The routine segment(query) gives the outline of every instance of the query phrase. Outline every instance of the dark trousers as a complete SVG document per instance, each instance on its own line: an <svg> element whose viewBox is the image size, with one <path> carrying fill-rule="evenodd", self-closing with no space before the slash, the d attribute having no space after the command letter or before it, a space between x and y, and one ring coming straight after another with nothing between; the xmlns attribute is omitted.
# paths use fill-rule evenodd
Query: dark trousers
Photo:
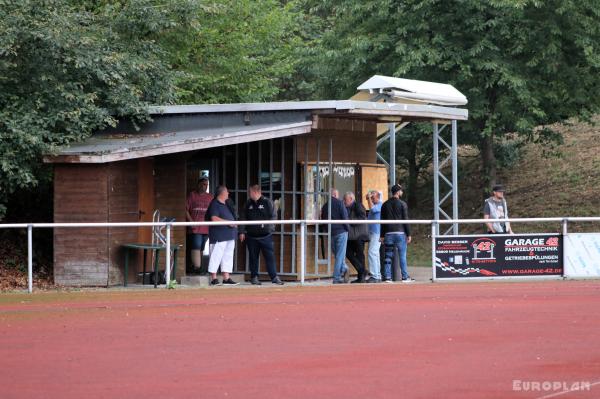
<svg viewBox="0 0 600 399"><path fill-rule="evenodd" d="M247 236L245 241L248 250L249 260L249 265L251 273L251 277L257 277L258 275L260 251L263 255L266 265L267 271L272 281L277 276L274 252L274 247L272 235L267 236L262 238L258 238Z"/></svg>
<svg viewBox="0 0 600 399"><path fill-rule="evenodd" d="M365 273L364 241L360 240L348 240L347 243L346 253L346 257L357 271L358 273L358 277L360 278L364 277Z"/></svg>

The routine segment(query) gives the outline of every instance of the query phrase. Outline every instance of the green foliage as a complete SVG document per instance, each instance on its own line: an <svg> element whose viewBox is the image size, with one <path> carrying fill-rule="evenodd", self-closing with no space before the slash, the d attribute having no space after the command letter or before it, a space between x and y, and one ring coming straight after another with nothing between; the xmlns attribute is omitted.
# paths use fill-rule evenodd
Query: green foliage
<svg viewBox="0 0 600 399"><path fill-rule="evenodd" d="M208 5L197 6L193 15L193 22L183 29L175 30L157 39L170 55L169 59L174 69L184 73L177 79L178 93L178 103L214 103L259 102L272 100L286 96L285 92L292 86L290 79L295 70L296 61L296 50L302 45L297 32L297 15L290 5L283 5L277 0L222 0Z"/></svg>
<svg viewBox="0 0 600 399"><path fill-rule="evenodd" d="M321 95L329 97L348 97L354 93L356 84L375 74L391 75L453 84L469 98L469 121L460 125L460 141L479 144L510 132L516 132L530 141L559 138L534 127L547 125L575 116L587 117L600 109L600 0L553 0L547 1L481 0L378 0L366 2L354 0L304 0L304 6L312 15L327 17L326 29L320 41L320 58L314 63L315 75L320 77Z"/></svg>
<svg viewBox="0 0 600 399"><path fill-rule="evenodd" d="M77 8L58 0L0 1L0 210L14 189L35 186L40 179L49 178L49 172L41 166L41 156L71 142L83 139L93 131L115 123L117 118L128 116L139 122L147 119L147 104L168 103L173 100L173 82L172 75L163 60L163 50L153 42L152 36L172 25L161 18L150 18L160 12L150 8L137 14L142 8L136 7L124 8L115 13L113 8L108 7L101 12L94 13ZM158 19L163 24L152 24ZM133 41L132 32L137 32ZM131 2L139 5L143 2Z"/></svg>

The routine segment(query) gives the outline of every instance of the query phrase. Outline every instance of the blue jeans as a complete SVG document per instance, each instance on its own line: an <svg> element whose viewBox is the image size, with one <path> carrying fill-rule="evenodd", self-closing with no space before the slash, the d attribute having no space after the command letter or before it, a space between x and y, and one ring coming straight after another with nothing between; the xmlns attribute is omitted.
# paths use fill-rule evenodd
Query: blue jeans
<svg viewBox="0 0 600 399"><path fill-rule="evenodd" d="M346 252L348 236L348 232L344 232L337 235L331 237L332 250L334 254L335 260L333 276L334 281L340 281L347 267L345 263Z"/></svg>
<svg viewBox="0 0 600 399"><path fill-rule="evenodd" d="M196 234L192 233L191 235L190 233L190 241L191 249L196 250L204 251L206 243L208 240L208 235L206 234Z"/></svg>
<svg viewBox="0 0 600 399"><path fill-rule="evenodd" d="M384 239L385 253L385 279L392 279L392 267L394 256L394 249L398 248L399 261L403 280L408 278L406 255L407 248L406 235L404 234L386 234Z"/></svg>
<svg viewBox="0 0 600 399"><path fill-rule="evenodd" d="M368 259L369 265L369 270L372 277L381 281L380 249L380 234L376 233L370 233L369 236Z"/></svg>
<svg viewBox="0 0 600 399"><path fill-rule="evenodd" d="M277 277L276 268L276 264L274 254L274 244L272 234L265 237L257 238L246 235L246 245L248 250L249 260L249 266L251 273L251 277L258 277L259 273L259 260L260 252L262 251L265 261L267 271L271 280L275 279Z"/></svg>

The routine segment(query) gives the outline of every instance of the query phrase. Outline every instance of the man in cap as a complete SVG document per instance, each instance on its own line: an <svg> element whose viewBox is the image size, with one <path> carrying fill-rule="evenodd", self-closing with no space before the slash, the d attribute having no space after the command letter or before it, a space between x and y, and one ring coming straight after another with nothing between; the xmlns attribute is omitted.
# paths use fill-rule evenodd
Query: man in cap
<svg viewBox="0 0 600 399"><path fill-rule="evenodd" d="M508 219L508 214L507 205L504 196L505 188L501 185L494 185L492 189L492 196L484 201L484 219ZM513 234L512 228L508 222L503 223L501 222L491 222L486 223L487 229L489 234L507 234L505 233Z"/></svg>

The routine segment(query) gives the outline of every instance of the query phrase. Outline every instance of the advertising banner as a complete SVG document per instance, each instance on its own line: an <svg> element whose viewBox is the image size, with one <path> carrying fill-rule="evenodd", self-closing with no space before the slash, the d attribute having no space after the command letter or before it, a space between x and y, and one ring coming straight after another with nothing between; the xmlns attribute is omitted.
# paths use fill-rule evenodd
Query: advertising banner
<svg viewBox="0 0 600 399"><path fill-rule="evenodd" d="M527 234L525 235L489 235L467 236L445 236L436 238L436 263L435 268L436 278L498 277L549 276L559 276L563 274L563 249L562 236L558 234Z"/></svg>
<svg viewBox="0 0 600 399"><path fill-rule="evenodd" d="M570 277L600 277L600 234L587 233L572 233L567 235L565 242L565 276Z"/></svg>

